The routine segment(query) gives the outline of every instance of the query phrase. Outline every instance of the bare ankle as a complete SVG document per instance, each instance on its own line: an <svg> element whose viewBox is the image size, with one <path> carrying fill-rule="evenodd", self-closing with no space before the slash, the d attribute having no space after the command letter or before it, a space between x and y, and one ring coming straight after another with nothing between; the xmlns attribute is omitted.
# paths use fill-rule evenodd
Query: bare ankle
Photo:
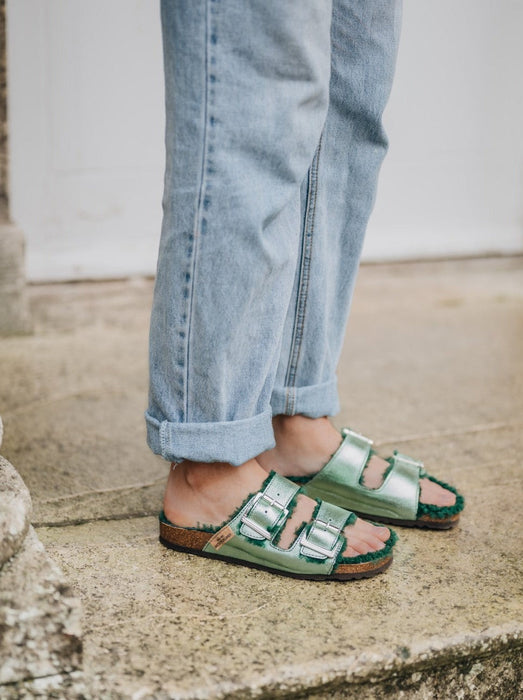
<svg viewBox="0 0 523 700"><path fill-rule="evenodd" d="M305 433L310 433L311 430L315 432L322 430L328 429L328 426L332 427L329 420L326 416L317 418L312 418L301 414L289 415L280 414L273 417L273 428L275 432L289 437L296 436L301 436Z"/></svg>
<svg viewBox="0 0 523 700"><path fill-rule="evenodd" d="M327 462L339 446L341 438L339 433L332 425L327 417L312 418L298 414L293 416L279 415L273 417L273 426L276 443L275 448L259 456L258 460L266 470L272 469L285 476L303 476L315 473Z"/></svg>
<svg viewBox="0 0 523 700"><path fill-rule="evenodd" d="M185 461L171 467L164 498L164 511L168 519L182 526L196 526L197 522L202 522L215 525L220 523L239 505L247 494L258 490L266 476L263 470L255 460L251 460L237 467L227 463L206 463Z"/></svg>
<svg viewBox="0 0 523 700"><path fill-rule="evenodd" d="M237 469L228 463L216 462L209 463L203 462L196 462L187 460L180 463L173 468L177 475L183 480L184 484L187 488L199 493L209 488L214 481L223 479L227 472Z"/></svg>

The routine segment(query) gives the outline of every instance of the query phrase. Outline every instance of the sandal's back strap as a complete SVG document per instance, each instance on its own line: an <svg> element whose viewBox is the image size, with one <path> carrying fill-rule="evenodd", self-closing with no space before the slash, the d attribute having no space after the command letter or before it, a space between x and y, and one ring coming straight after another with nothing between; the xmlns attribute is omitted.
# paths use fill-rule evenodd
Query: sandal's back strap
<svg viewBox="0 0 523 700"><path fill-rule="evenodd" d="M288 506L295 495L299 490L299 486L275 473L264 489L257 494L252 500L249 507L244 512L241 517L240 534L255 540L270 540L278 529L283 526L289 514Z"/></svg>

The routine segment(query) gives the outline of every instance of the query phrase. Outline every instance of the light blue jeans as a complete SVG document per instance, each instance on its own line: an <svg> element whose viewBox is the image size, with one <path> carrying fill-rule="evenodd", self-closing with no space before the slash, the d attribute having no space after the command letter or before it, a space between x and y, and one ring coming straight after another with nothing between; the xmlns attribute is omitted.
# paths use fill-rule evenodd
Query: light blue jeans
<svg viewBox="0 0 523 700"><path fill-rule="evenodd" d="M339 409L336 373L366 225L374 200L378 172L388 144L380 121L391 87L398 41L401 8L399 0L163 0L161 5L166 79L166 167L163 203L164 214L150 332L150 397L146 414L148 445L167 460L222 461L238 465L274 446L271 416L301 414L312 417L334 415Z"/></svg>

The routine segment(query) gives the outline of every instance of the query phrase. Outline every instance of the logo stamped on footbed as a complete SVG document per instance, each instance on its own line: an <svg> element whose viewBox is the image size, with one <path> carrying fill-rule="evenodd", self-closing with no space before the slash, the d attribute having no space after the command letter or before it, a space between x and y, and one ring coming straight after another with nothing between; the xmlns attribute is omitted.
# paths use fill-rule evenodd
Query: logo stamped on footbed
<svg viewBox="0 0 523 700"><path fill-rule="evenodd" d="M229 526L225 526L217 532L213 536L209 541L209 543L214 549L218 550L231 539L234 535L233 530Z"/></svg>

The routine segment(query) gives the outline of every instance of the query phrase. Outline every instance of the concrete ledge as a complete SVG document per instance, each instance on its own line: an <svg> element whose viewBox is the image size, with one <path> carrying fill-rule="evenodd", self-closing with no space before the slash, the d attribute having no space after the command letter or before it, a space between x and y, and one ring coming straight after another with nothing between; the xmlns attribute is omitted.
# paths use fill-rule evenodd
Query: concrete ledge
<svg viewBox="0 0 523 700"><path fill-rule="evenodd" d="M18 682L26 679L68 673L79 668L81 661L80 617L80 604L64 580L62 572L49 558L31 526L21 548L3 567L0 574L0 685ZM0 686L0 697L3 692Z"/></svg>
<svg viewBox="0 0 523 700"><path fill-rule="evenodd" d="M494 697L506 700L518 700L523 694L523 626L508 625L504 628L493 628L479 635L458 636L451 639L436 639L413 643L411 647L399 647L393 650L367 650L362 654L337 659L333 662L321 661L287 667L275 667L274 672L240 685L224 684L206 692L154 694L154 698L176 698L180 700L245 700L249 698L296 698L344 700L350 698L394 700L399 697L410 700L435 699L445 697L479 698Z"/></svg>

